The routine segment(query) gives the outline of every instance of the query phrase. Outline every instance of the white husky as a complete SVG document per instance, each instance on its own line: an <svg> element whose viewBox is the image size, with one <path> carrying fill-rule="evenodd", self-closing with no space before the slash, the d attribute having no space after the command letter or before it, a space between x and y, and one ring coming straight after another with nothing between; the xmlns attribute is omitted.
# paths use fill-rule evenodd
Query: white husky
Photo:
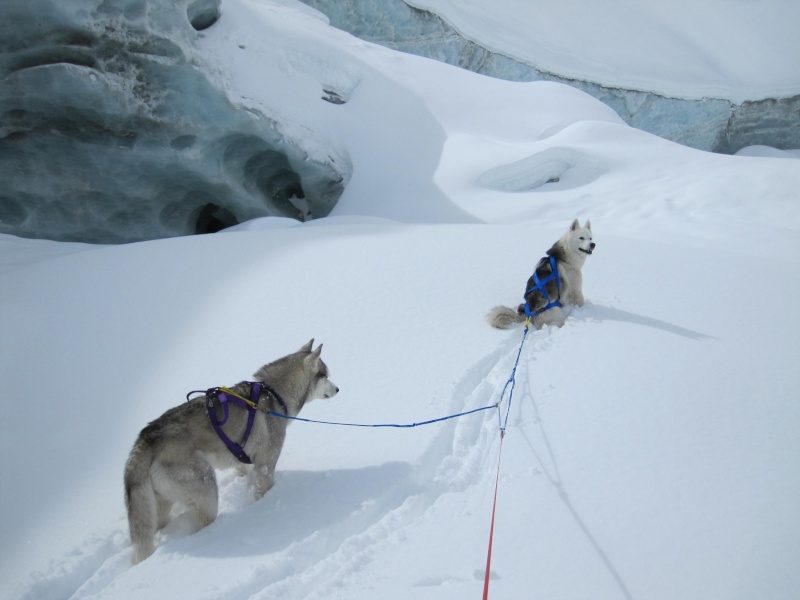
<svg viewBox="0 0 800 600"><path fill-rule="evenodd" d="M584 302L581 270L587 256L592 254L596 245L592 238L591 225L589 221L582 227L576 218L566 233L547 251L547 255L537 263L533 275L529 278L524 296L525 301L515 309L507 306L496 306L487 315L487 320L493 327L508 328L514 324L524 322L529 318L532 325L537 329L545 325L563 326L566 318L562 306L573 305L582 306Z"/></svg>
<svg viewBox="0 0 800 600"><path fill-rule="evenodd" d="M215 520L218 509L218 488L214 469L252 463L257 497L261 497L273 486L275 467L283 446L288 420L268 412L278 412L294 418L306 403L316 398L330 398L340 390L328 379L328 369L320 357L322 345L312 351L313 339L296 352L264 366L255 375L254 382L242 382L230 388L213 388L202 395L169 410L142 430L131 452L125 468L125 495L133 553L133 562L138 563L153 553L155 532L167 524L174 502L192 509L202 527Z"/></svg>

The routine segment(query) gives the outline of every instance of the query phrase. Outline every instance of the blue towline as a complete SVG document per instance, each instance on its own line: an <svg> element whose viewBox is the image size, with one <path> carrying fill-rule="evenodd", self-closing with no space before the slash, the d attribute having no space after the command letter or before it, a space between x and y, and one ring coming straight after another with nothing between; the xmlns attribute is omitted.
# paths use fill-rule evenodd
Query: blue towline
<svg viewBox="0 0 800 600"><path fill-rule="evenodd" d="M494 409L499 407L499 401L498 403L443 417L424 421L405 424L381 423L376 424L354 423L327 421L309 419L298 417L294 417L271 410L264 411L268 414L285 419L319 424L355 427L378 428L411 428L443 421L460 417L487 410Z"/></svg>
<svg viewBox="0 0 800 600"><path fill-rule="evenodd" d="M388 423L354 423L316 420L292 416L272 410L261 410L266 414L284 419L316 424L355 427L370 428L412 428L444 421L465 416L497 408L501 434L504 435L509 416L515 383L515 376L521 353L528 331L526 324L513 369L511 374L503 389L499 400L493 404L458 413L424 421L404 424ZM247 403L251 406L245 442L249 435L256 409L258 394L262 386L271 391L265 384L256 383L251 394L255 394L254 399L249 402L245 399L240 398L245 402L237 401L240 397L235 394L226 395L227 388L213 388L205 392L198 390L187 393L187 402L193 393L206 393L209 415L213 425L218 434L222 433L220 427L227 420L228 408L226 402L231 401L244 408L248 408ZM250 462L247 456L242 457L238 455L244 454L242 449L238 444L233 448L223 433L220 437L225 441L232 453L243 462ZM223 421L219 423L213 410L213 398L219 399L223 406L225 413ZM500 406L510 385L510 389L508 402L504 421L501 415ZM275 392L272 392L284 409L288 411L286 405Z"/></svg>
<svg viewBox="0 0 800 600"><path fill-rule="evenodd" d="M265 413L284 419L326 425L373 428L412 428L444 421L492 409L497 409L500 426L500 431L504 436L509 416L515 383L515 377L523 346L529 330L526 325L517 354L514 366L510 376L503 389L500 398L497 403L463 412L429 420L405 424L383 423L373 424L340 422L316 420L290 416L273 410L264 411ZM508 402L504 420L502 417L500 408L507 390L509 390Z"/></svg>

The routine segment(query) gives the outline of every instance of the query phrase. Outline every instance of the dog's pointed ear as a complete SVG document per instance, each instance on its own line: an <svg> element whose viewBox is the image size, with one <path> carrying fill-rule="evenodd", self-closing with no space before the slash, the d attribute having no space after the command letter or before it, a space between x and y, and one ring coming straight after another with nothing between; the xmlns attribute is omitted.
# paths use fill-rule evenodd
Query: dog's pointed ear
<svg viewBox="0 0 800 600"><path fill-rule="evenodd" d="M312 339L298 350L298 352L311 352L313 345L314 341L313 337Z"/></svg>
<svg viewBox="0 0 800 600"><path fill-rule="evenodd" d="M309 368L313 370L318 369L321 353L322 347L321 343L316 350L312 351L309 355L304 358L304 364Z"/></svg>
<svg viewBox="0 0 800 600"><path fill-rule="evenodd" d="M575 218L575 219L572 223L570 229L571 230L573 231L578 229L580 227L579 222L577 218Z"/></svg>
<svg viewBox="0 0 800 600"><path fill-rule="evenodd" d="M591 231L591 223L589 219L587 219L585 226L585 228Z"/></svg>

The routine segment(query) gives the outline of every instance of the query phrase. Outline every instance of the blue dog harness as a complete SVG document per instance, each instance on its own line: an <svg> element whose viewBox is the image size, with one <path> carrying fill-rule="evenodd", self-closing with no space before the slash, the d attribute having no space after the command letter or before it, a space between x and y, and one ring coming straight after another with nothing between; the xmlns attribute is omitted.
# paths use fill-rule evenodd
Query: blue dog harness
<svg viewBox="0 0 800 600"><path fill-rule="evenodd" d="M243 448L246 444L250 436L262 391L268 391L277 401L288 416L288 409L286 404L276 392L261 382L250 382L251 392L249 401L233 393L229 390L217 387L206 390L206 405L211 424L218 436L232 454L241 462L247 464L252 464L252 461ZM241 444L237 444L224 433L222 426L227 422L229 415L229 404L234 404L248 411L248 418L244 438ZM223 410L223 420L218 419L215 407L215 400L219 402Z"/></svg>
<svg viewBox="0 0 800 600"><path fill-rule="evenodd" d="M540 279L535 269L532 277L533 277L535 285L526 291L524 296L525 302L525 312L528 320L540 314L553 307L561 307L560 296L560 292L561 284L555 258L550 255L549 260L551 268L551 274L543 279ZM539 290L544 297L548 301L546 307L532 313L527 298L531 292ZM552 300L546 290L545 285L555 279L557 290L557 298Z"/></svg>

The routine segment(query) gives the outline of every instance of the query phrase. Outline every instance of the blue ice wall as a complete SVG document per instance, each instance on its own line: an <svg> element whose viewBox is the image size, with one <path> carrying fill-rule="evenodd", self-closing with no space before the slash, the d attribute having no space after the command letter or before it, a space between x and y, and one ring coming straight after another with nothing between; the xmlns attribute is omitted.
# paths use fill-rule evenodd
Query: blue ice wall
<svg viewBox="0 0 800 600"><path fill-rule="evenodd" d="M560 82L579 88L610 106L630 125L673 141L698 149L731 154L746 146L765 145L783 149L800 149L800 96L746 103L739 105L720 99L686 100L666 97L658 94L614 88L561 77L556 73L541 72L532 66L490 51L466 39L436 14L411 7L401 0L302 0L307 4L323 12L334 26L365 40L398 50L438 60L486 75L513 81L547 80Z"/></svg>
<svg viewBox="0 0 800 600"><path fill-rule="evenodd" d="M341 194L343 175L330 165L314 162L298 147L278 134L274 123L265 116L233 106L196 65L193 47L199 31L213 27L220 15L220 0L1 0L0 11L0 232L23 236L102 243L116 243L208 232L260 216L277 215L306 220L328 214Z"/></svg>

